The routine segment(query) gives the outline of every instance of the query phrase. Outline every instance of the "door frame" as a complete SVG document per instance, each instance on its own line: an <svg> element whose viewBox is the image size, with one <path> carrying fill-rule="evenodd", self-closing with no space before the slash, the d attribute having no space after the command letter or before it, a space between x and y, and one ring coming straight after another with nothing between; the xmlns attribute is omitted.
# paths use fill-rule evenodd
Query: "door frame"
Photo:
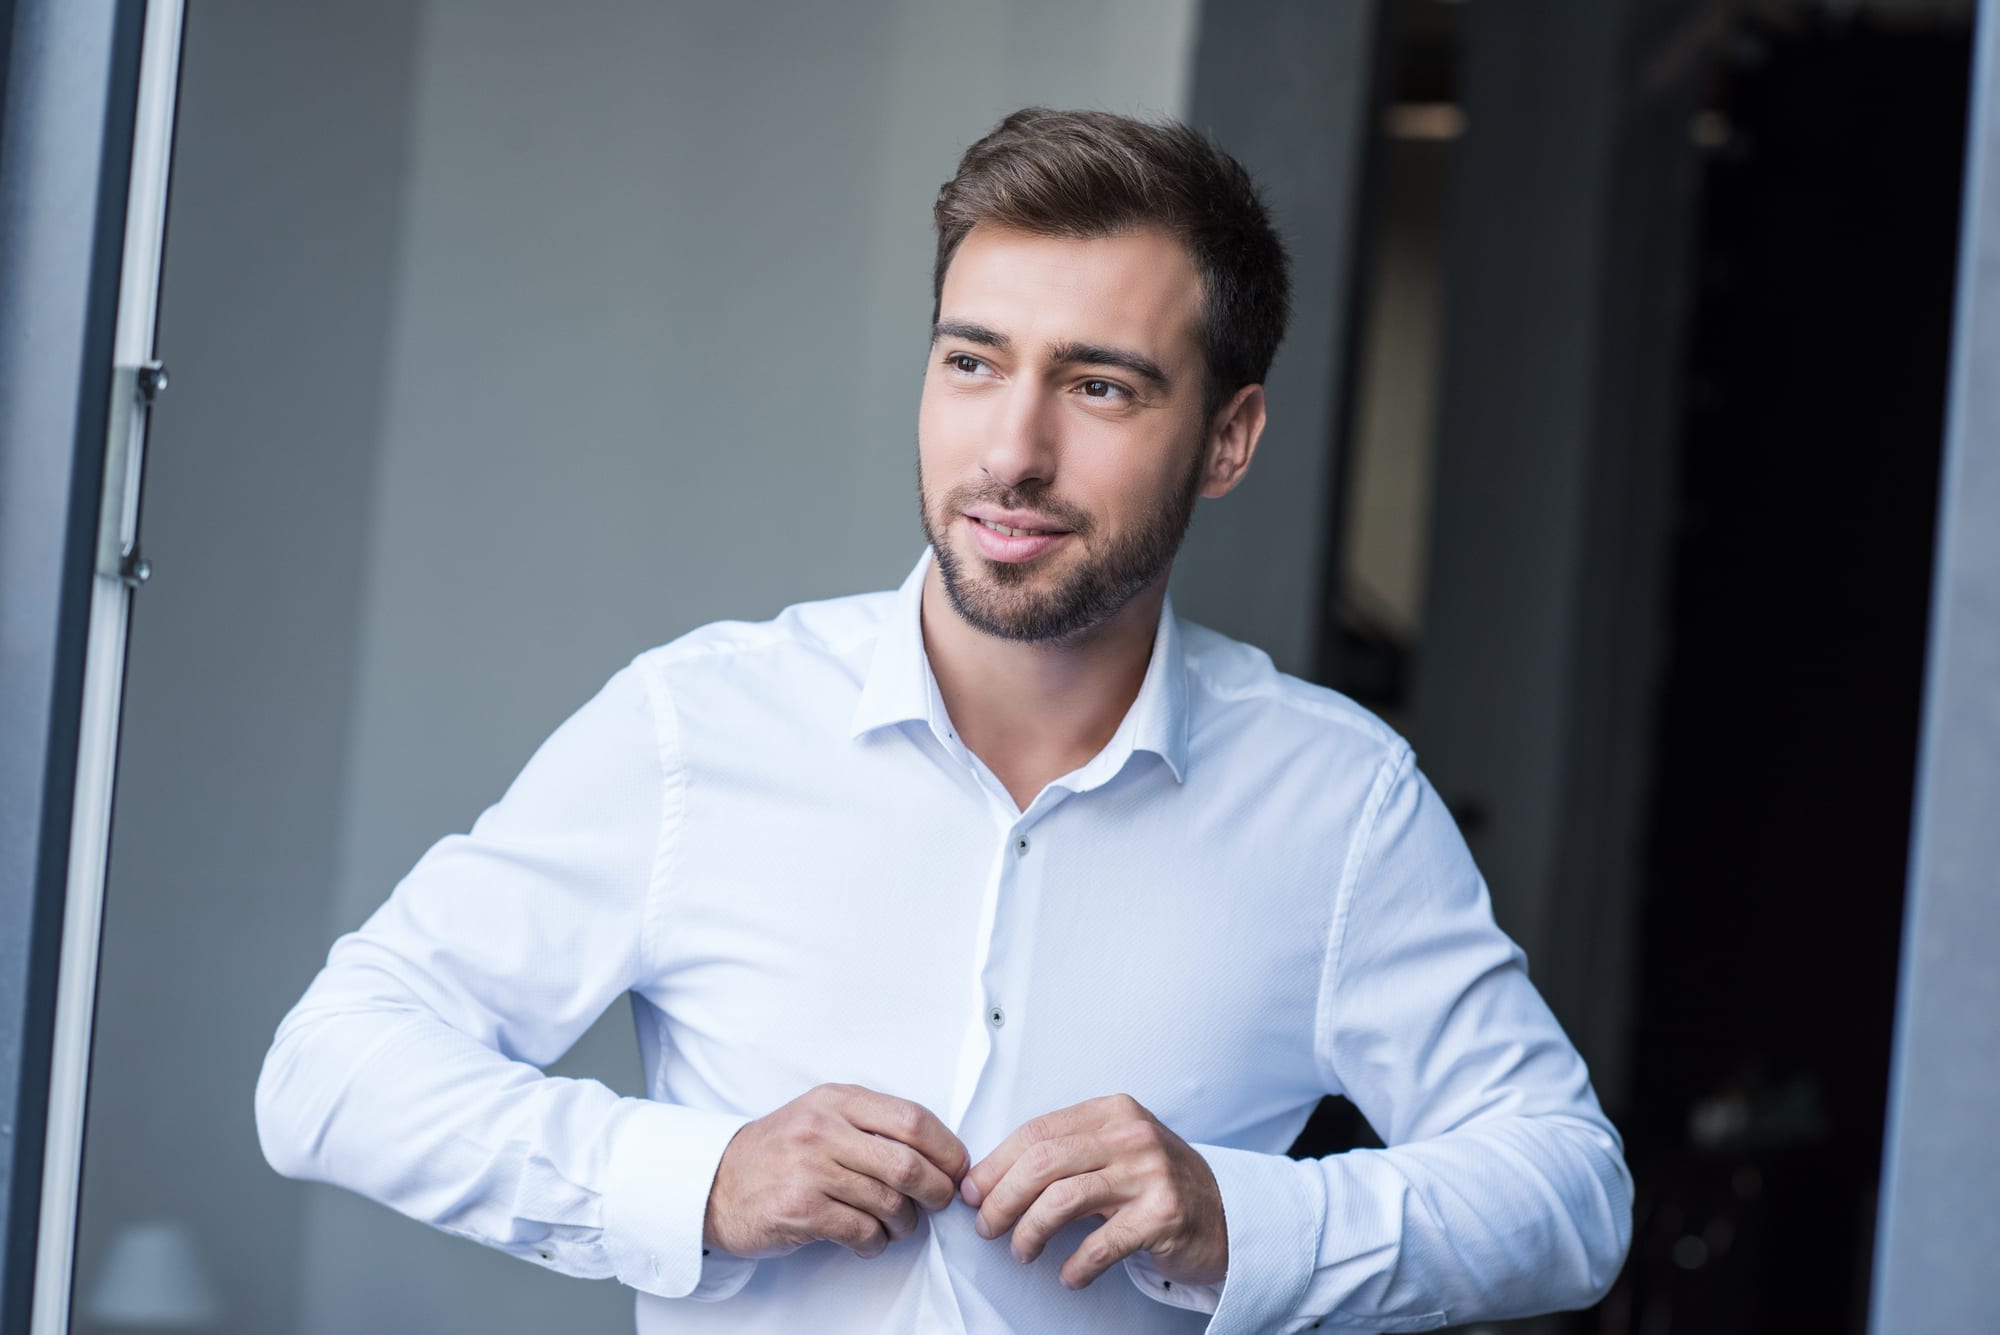
<svg viewBox="0 0 2000 1335"><path fill-rule="evenodd" d="M149 571L137 546L147 406L164 381L151 362L180 49L183 0L13 0L0 8L0 471L0 1211L0 1333L67 1330L86 1088L130 599Z"/></svg>

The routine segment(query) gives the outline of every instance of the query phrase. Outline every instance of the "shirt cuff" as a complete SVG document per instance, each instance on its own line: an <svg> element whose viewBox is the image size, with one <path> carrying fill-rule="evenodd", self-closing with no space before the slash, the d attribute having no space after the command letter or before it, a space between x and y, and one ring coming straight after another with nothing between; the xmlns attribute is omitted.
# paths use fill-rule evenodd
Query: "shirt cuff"
<svg viewBox="0 0 2000 1335"><path fill-rule="evenodd" d="M1216 1179L1224 1209L1229 1248L1228 1272L1220 1284L1187 1285L1167 1280L1144 1251L1127 1256L1124 1266L1133 1283L1155 1300L1189 1310L1211 1313L1208 1335L1228 1335L1284 1329L1302 1305L1316 1265L1324 1216L1324 1192L1310 1190L1298 1163L1285 1156L1196 1143L1193 1148L1204 1157Z"/></svg>
<svg viewBox="0 0 2000 1335"><path fill-rule="evenodd" d="M704 1246L703 1234L709 1195L724 1149L749 1117L696 1109L644 1099L627 1099L611 1133L607 1183L603 1190L603 1245L618 1280L637 1290L663 1297L712 1301L727 1298L742 1288L756 1268L756 1261Z"/></svg>

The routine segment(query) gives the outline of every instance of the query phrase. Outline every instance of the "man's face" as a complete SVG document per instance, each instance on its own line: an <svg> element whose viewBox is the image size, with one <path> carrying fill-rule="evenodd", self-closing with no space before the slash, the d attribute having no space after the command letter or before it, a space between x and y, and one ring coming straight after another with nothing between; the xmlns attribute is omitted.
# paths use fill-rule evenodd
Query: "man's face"
<svg viewBox="0 0 2000 1335"><path fill-rule="evenodd" d="M1203 355L1197 342L1200 278L1182 244L1160 231L1087 239L1049 238L981 224L966 236L948 268L920 407L919 490L924 528L951 603L970 624L993 635L1024 641L1061 641L1097 625L1166 573L1186 530L1204 473Z"/></svg>

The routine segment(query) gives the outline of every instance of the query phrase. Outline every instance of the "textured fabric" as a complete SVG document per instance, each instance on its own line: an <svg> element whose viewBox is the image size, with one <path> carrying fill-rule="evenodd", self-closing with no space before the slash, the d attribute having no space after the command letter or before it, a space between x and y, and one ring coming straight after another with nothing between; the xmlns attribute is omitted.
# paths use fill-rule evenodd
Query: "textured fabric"
<svg viewBox="0 0 2000 1335"><path fill-rule="evenodd" d="M1119 1331L1408 1330L1591 1303L1613 1279L1630 1237L1630 1179L1581 1061L1527 979L1522 953L1494 925L1483 880L1404 741L1345 698L1276 672L1264 654L1163 613L1139 697L1104 750L1020 808L956 735L925 659L918 614L928 552L900 590L795 606L768 623L717 623L639 655L551 736L469 833L439 840L363 927L344 937L275 1038L256 1091L259 1136L280 1171L344 1185L437 1226L574 1276L614 1277L635 1289L640 1331ZM826 1243L758 1262L702 1250L702 1219L715 1168L734 1130L820 1083L850 1082L924 1103L960 1135L976 1161L1027 1118L1106 1093L1129 1093L1206 1156L1220 1186L1230 1238L1229 1276L1217 1286L1171 1286L1141 1253L1077 1293L1060 1286L1058 1269L1097 1220L1074 1222L1029 1266L976 1233L960 1200L869 1261ZM649 1098L540 1074L607 1006L632 994ZM1390 1147L1296 1162L1283 1154L1325 1092L1349 1096Z"/></svg>

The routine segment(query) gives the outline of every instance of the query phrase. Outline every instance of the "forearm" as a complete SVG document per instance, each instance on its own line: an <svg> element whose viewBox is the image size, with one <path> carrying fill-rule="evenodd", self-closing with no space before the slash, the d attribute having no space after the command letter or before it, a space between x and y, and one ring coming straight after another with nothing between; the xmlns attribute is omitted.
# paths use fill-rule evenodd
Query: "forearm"
<svg viewBox="0 0 2000 1335"><path fill-rule="evenodd" d="M1133 1281L1161 1301L1214 1313L1210 1335L1313 1328L1410 1331L1587 1306L1603 1296L1622 1264L1630 1236L1631 1183L1615 1138L1605 1125L1577 1117L1493 1116L1451 1133L1385 1150L1359 1150L1308 1161L1202 1145L1222 1192L1230 1244L1229 1273L1223 1285L1173 1289L1143 1259L1133 1266Z"/></svg>
<svg viewBox="0 0 2000 1335"><path fill-rule="evenodd" d="M454 1027L385 974L350 964L330 966L281 1026L257 1083L257 1128L267 1158L282 1174L346 1187L434 1226L570 1275L619 1280L662 1296L725 1296L747 1279L748 1265L703 1264L701 1242L702 1209L723 1147L745 1119L620 1096L598 1081L551 1077Z"/></svg>
<svg viewBox="0 0 2000 1335"><path fill-rule="evenodd" d="M1328 1209L1304 1309L1312 1314L1346 1316L1363 1325L1384 1317L1415 1321L1435 1312L1441 1325L1585 1307L1601 1298L1622 1266L1631 1232L1631 1183L1616 1141L1603 1126L1559 1114L1533 1117L1496 1117L1454 1133L1389 1149L1352 1151L1309 1164L1321 1177Z"/></svg>

